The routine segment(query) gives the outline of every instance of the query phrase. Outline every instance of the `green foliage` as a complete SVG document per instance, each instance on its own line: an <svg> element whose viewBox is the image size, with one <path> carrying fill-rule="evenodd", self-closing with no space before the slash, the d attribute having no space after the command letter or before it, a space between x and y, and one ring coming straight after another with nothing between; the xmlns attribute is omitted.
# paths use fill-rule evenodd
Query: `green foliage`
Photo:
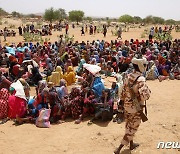
<svg viewBox="0 0 180 154"><path fill-rule="evenodd" d="M151 16L147 16L147 17L143 19L143 22L147 24L164 24L165 22L165 20L163 18L150 15Z"/></svg>
<svg viewBox="0 0 180 154"><path fill-rule="evenodd" d="M135 19L133 19L135 24L143 23L141 22L143 21L141 17L137 16L132 17Z"/></svg>
<svg viewBox="0 0 180 154"><path fill-rule="evenodd" d="M69 43L70 41L73 42L74 40L74 34L71 38L69 35L65 35L64 37L65 39L65 43Z"/></svg>
<svg viewBox="0 0 180 154"><path fill-rule="evenodd" d="M4 24L3 23L1 19L0 20L0 25Z"/></svg>
<svg viewBox="0 0 180 154"><path fill-rule="evenodd" d="M61 9L54 10L54 8L52 7L50 8L45 10L44 19L50 22L59 20L60 21L61 21L67 17L67 15L65 11L66 10L59 8Z"/></svg>
<svg viewBox="0 0 180 154"><path fill-rule="evenodd" d="M72 10L74 11L70 11L69 14L69 19L72 21L76 21L78 25L78 22L82 21L82 20L84 16L84 12L79 10Z"/></svg>
<svg viewBox="0 0 180 154"><path fill-rule="evenodd" d="M147 17L143 19L143 22L147 24L153 23L153 17L154 16L151 15L147 16Z"/></svg>
<svg viewBox="0 0 180 154"><path fill-rule="evenodd" d="M23 35L25 43L26 42L38 42L43 43L44 41L41 35L37 34L29 33L24 33Z"/></svg>
<svg viewBox="0 0 180 154"><path fill-rule="evenodd" d="M90 17L85 17L84 20L90 22L92 22L94 20Z"/></svg>
<svg viewBox="0 0 180 154"><path fill-rule="evenodd" d="M14 11L10 14L14 17L18 17L19 19L22 15L18 12Z"/></svg>
<svg viewBox="0 0 180 154"><path fill-rule="evenodd" d="M54 21L55 20L55 16L54 9L53 7L50 8L45 10L44 19L50 22Z"/></svg>
<svg viewBox="0 0 180 154"><path fill-rule="evenodd" d="M178 21L176 21L176 25L180 25L180 20Z"/></svg>
<svg viewBox="0 0 180 154"><path fill-rule="evenodd" d="M60 9L54 11L55 20L57 20L61 21L67 18L67 15L64 9L60 8Z"/></svg>
<svg viewBox="0 0 180 154"><path fill-rule="evenodd" d="M36 25L35 28L36 29L41 29L42 28L43 22L40 20L39 20Z"/></svg>
<svg viewBox="0 0 180 154"><path fill-rule="evenodd" d="M172 19L169 19L164 22L168 25L172 25L176 24L176 21Z"/></svg>
<svg viewBox="0 0 180 154"><path fill-rule="evenodd" d="M159 17L153 17L153 24L164 24L165 22L165 20L163 18Z"/></svg>
<svg viewBox="0 0 180 154"><path fill-rule="evenodd" d="M172 39L172 37L170 32L164 32L162 33L156 33L154 36L155 39L161 41L173 40Z"/></svg>
<svg viewBox="0 0 180 154"><path fill-rule="evenodd" d="M134 22L134 18L132 16L125 14L127 15L124 15L119 18L119 22L129 23L133 23Z"/></svg>
<svg viewBox="0 0 180 154"><path fill-rule="evenodd" d="M97 26L97 33L99 33L103 32L103 28L99 26Z"/></svg>
<svg viewBox="0 0 180 154"><path fill-rule="evenodd" d="M180 26L176 26L175 29L176 32L180 32Z"/></svg>
<svg viewBox="0 0 180 154"><path fill-rule="evenodd" d="M146 38L148 35L148 29L146 29L148 28L144 29L143 33L141 34L141 38Z"/></svg>
<svg viewBox="0 0 180 154"><path fill-rule="evenodd" d="M9 14L4 10L1 8L0 9L0 16L4 16Z"/></svg>

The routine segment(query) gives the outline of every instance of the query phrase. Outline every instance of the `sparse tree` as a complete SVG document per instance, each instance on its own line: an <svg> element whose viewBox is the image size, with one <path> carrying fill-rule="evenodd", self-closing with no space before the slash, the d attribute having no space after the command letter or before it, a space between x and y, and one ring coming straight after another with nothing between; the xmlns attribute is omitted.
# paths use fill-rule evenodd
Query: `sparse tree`
<svg viewBox="0 0 180 154"><path fill-rule="evenodd" d="M164 24L165 20L163 18L159 17L153 17L153 24Z"/></svg>
<svg viewBox="0 0 180 154"><path fill-rule="evenodd" d="M90 17L86 17L83 19L89 22L92 22L94 20Z"/></svg>
<svg viewBox="0 0 180 154"><path fill-rule="evenodd" d="M6 11L1 8L0 9L0 16L3 16L8 14Z"/></svg>
<svg viewBox="0 0 180 154"><path fill-rule="evenodd" d="M78 22L82 21L82 20L84 16L84 12L79 10L72 10L74 11L70 11L69 14L69 19L72 21L76 21L78 25Z"/></svg>
<svg viewBox="0 0 180 154"><path fill-rule="evenodd" d="M176 24L176 21L172 19L169 19L164 22L168 25L172 25Z"/></svg>
<svg viewBox="0 0 180 154"><path fill-rule="evenodd" d="M45 10L44 19L50 22L54 21L56 18L55 17L55 13L53 12L55 12L53 7L50 8Z"/></svg>
<svg viewBox="0 0 180 154"><path fill-rule="evenodd" d="M59 20L61 22L68 17L67 16L67 15L65 10L61 8L59 9L54 11L55 20Z"/></svg>
<svg viewBox="0 0 180 154"><path fill-rule="evenodd" d="M143 22L147 24L153 23L153 17L154 16L151 15L147 16L147 17L143 19Z"/></svg>
<svg viewBox="0 0 180 154"><path fill-rule="evenodd" d="M18 12L14 11L10 14L14 17L16 17L20 18L21 16L22 15Z"/></svg>
<svg viewBox="0 0 180 154"><path fill-rule="evenodd" d="M124 15L119 18L119 22L129 23L133 23L134 21L133 17L129 15L126 14Z"/></svg>
<svg viewBox="0 0 180 154"><path fill-rule="evenodd" d="M134 16L133 19L134 17L134 22L137 24L142 23L142 18L138 16Z"/></svg>

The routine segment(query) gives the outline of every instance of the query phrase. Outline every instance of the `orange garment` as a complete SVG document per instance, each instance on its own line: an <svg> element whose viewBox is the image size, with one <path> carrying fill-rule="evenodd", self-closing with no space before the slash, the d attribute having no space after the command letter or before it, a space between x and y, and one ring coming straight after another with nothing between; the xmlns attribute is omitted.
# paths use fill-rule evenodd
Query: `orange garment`
<svg viewBox="0 0 180 154"><path fill-rule="evenodd" d="M69 66L67 72L66 74L65 72L64 79L65 79L67 83L67 87L68 86L72 84L75 83L76 79L75 78L75 73L72 66Z"/></svg>

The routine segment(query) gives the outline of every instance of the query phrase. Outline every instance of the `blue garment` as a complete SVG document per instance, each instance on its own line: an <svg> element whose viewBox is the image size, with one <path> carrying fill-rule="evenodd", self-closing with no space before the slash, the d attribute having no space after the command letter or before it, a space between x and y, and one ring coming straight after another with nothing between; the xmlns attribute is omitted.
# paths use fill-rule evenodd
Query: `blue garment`
<svg viewBox="0 0 180 154"><path fill-rule="evenodd" d="M36 110L34 106L35 99L30 99L28 103L28 108L31 109L32 109L32 115L35 115L36 114Z"/></svg>
<svg viewBox="0 0 180 154"><path fill-rule="evenodd" d="M100 51L104 50L103 49L103 46L100 42L99 47Z"/></svg>
<svg viewBox="0 0 180 154"><path fill-rule="evenodd" d="M26 45L25 47L19 47L18 46L17 51L22 52L26 51L24 50L27 49L30 51L30 47L29 49Z"/></svg>
<svg viewBox="0 0 180 154"><path fill-rule="evenodd" d="M127 52L128 51L124 50L123 49L122 54L124 57L127 57Z"/></svg>
<svg viewBox="0 0 180 154"><path fill-rule="evenodd" d="M95 77L93 84L92 89L97 97L101 97L102 96L102 92L105 88L104 85L101 80L101 77Z"/></svg>
<svg viewBox="0 0 180 154"><path fill-rule="evenodd" d="M98 55L94 55L94 59L95 58L97 63L101 62L100 61L99 56Z"/></svg>
<svg viewBox="0 0 180 154"><path fill-rule="evenodd" d="M34 117L35 116L38 114L39 110L41 110L43 108L47 108L48 110L48 105L46 103L42 103L38 104L37 108L36 109L34 105L35 99L30 99L28 103L28 108L31 109L31 113Z"/></svg>
<svg viewBox="0 0 180 154"><path fill-rule="evenodd" d="M62 99L66 94L64 89L65 87L63 85L61 88L60 86L57 90L57 92L59 99Z"/></svg>
<svg viewBox="0 0 180 154"><path fill-rule="evenodd" d="M32 42L29 43L29 47L32 51L33 46Z"/></svg>
<svg viewBox="0 0 180 154"><path fill-rule="evenodd" d="M160 75L159 74L157 67L155 67L154 73L156 78Z"/></svg>
<svg viewBox="0 0 180 154"><path fill-rule="evenodd" d="M15 55L15 49L11 47L7 47L6 45L6 50L7 50L9 54Z"/></svg>

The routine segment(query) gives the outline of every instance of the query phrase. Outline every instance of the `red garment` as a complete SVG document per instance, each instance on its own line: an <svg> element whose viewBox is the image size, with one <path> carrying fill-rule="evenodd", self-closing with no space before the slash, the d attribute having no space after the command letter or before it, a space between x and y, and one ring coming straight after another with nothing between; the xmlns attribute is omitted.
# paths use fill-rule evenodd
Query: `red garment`
<svg viewBox="0 0 180 154"><path fill-rule="evenodd" d="M19 55L19 64L21 65L23 61L24 57L24 54L23 53L19 53L18 57Z"/></svg>
<svg viewBox="0 0 180 154"><path fill-rule="evenodd" d="M10 57L9 55L9 61L11 62L13 62L17 63L17 59L15 57L11 55Z"/></svg>
<svg viewBox="0 0 180 154"><path fill-rule="evenodd" d="M166 63L166 59L160 55L158 58L159 64L165 65L164 64Z"/></svg>
<svg viewBox="0 0 180 154"><path fill-rule="evenodd" d="M13 73L16 77L17 75L18 77L19 71L20 66L17 64L13 66Z"/></svg>
<svg viewBox="0 0 180 154"><path fill-rule="evenodd" d="M0 90L0 119L3 119L7 117L8 115L8 103L9 93L7 89L3 88Z"/></svg>
<svg viewBox="0 0 180 154"><path fill-rule="evenodd" d="M16 116L20 117L21 118L25 116L27 110L26 105L26 101L24 99L14 96L16 95L11 95L8 100L9 111L8 112L8 117L14 119L12 118L16 118Z"/></svg>

